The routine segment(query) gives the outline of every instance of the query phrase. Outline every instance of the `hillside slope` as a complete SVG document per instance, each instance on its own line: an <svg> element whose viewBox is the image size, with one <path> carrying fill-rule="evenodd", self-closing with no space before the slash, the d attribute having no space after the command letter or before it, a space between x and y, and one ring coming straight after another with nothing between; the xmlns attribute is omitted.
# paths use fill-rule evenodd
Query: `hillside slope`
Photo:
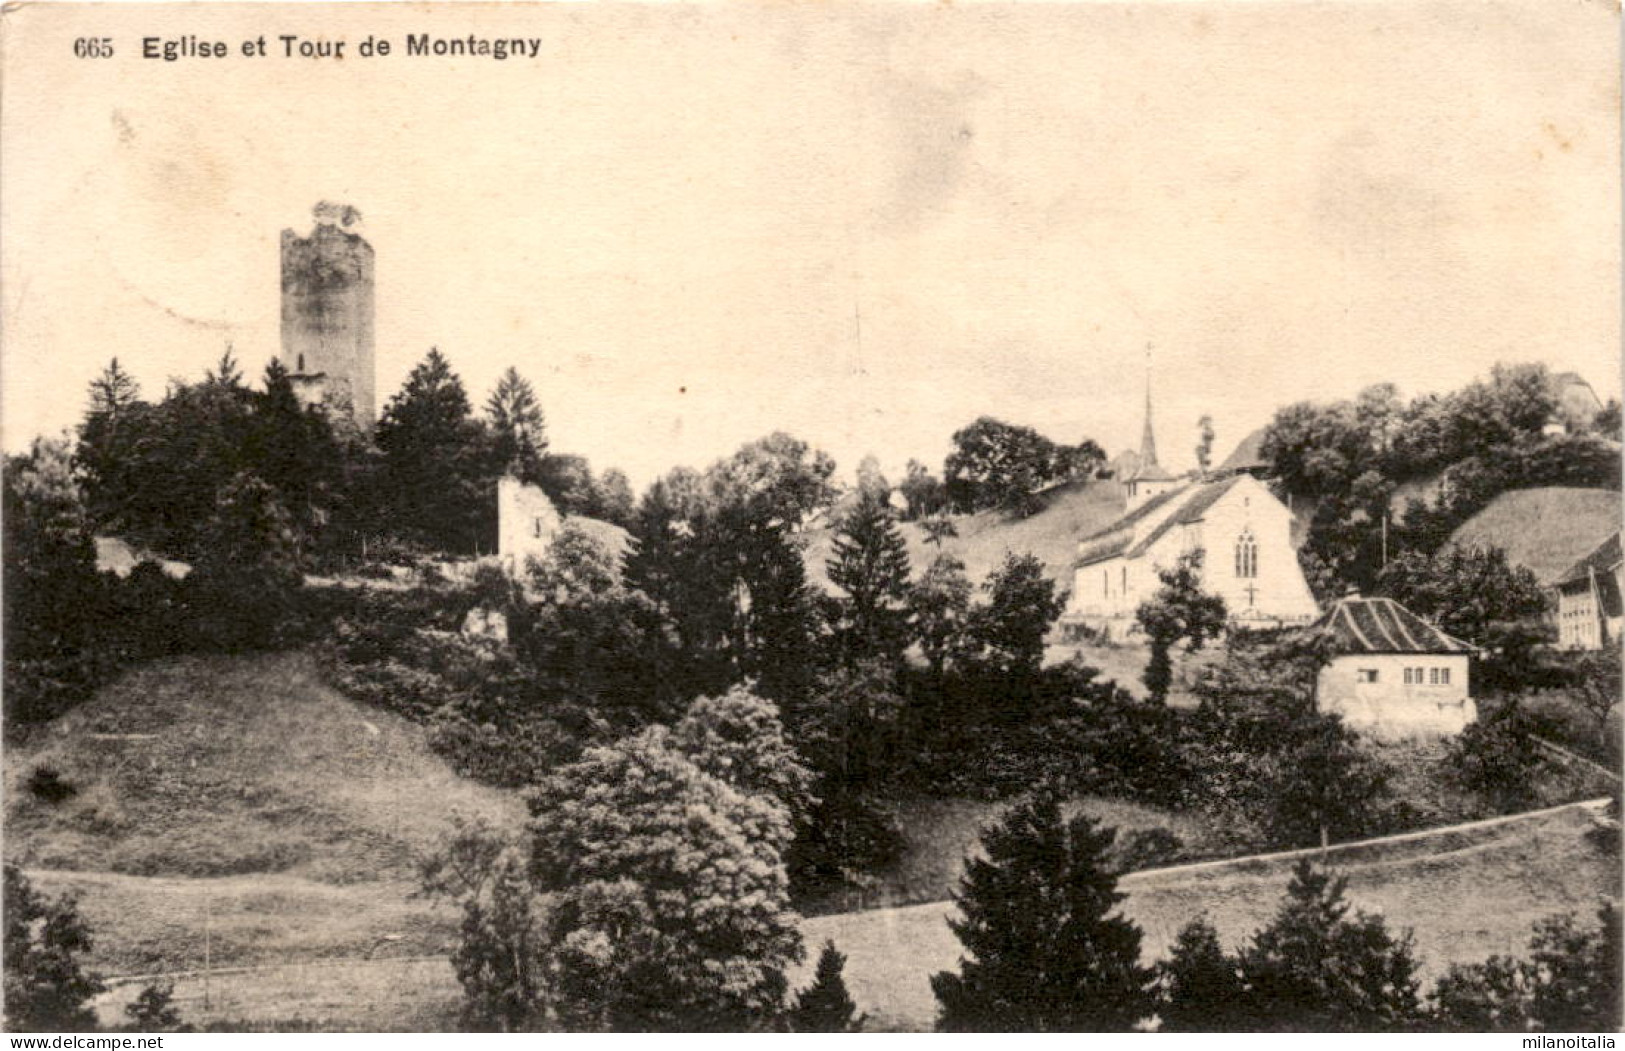
<svg viewBox="0 0 1625 1051"><path fill-rule="evenodd" d="M1453 962L1474 962L1496 953L1525 954L1532 924L1539 918L1574 910L1589 922L1604 897L1618 894L1619 857L1586 836L1600 821L1597 805L1575 805L1535 815L1332 850L1329 863L1348 880L1348 896L1357 908L1383 915L1392 930L1412 929L1426 988ZM958 911L948 902L808 919L802 927L809 946L831 938L848 958L844 975L854 998L876 1027L906 1030L930 1029L937 1009L928 978L937 971L955 969L963 948L946 924ZM1163 958L1185 924L1204 914L1229 948L1237 947L1274 915L1290 879L1294 858L1278 856L1132 873L1122 879L1123 913L1144 930L1142 960ZM800 985L811 978L811 964L802 967L793 982Z"/></svg>
<svg viewBox="0 0 1625 1051"><path fill-rule="evenodd" d="M1617 491L1560 487L1508 490L1455 530L1451 541L1459 545L1483 545L1503 548L1511 562L1529 567L1543 584L1551 581L1599 545L1610 533L1621 528L1621 494Z"/></svg>
<svg viewBox="0 0 1625 1051"><path fill-rule="evenodd" d="M1413 929L1427 987L1452 962L1474 962L1494 953L1524 954L1533 921L1570 910L1588 917L1604 895L1617 894L1619 855L1587 834L1601 824L1599 805L1583 804L1446 830L1332 848L1329 862L1349 880L1348 896L1358 908L1384 914L1391 929ZM459 994L447 959L420 957L290 962L212 978L214 1014L246 1019L312 1018L333 1029L403 1031L451 1027ZM939 903L811 918L801 924L808 958L791 976L792 989L810 982L818 949L828 937L848 956L844 979L871 1029L929 1030L937 1008L928 980L934 972L954 968L963 949L945 922L954 911L951 903ZM1162 958L1185 922L1205 914L1228 946L1235 947L1274 915L1295 859L1277 855L1136 873L1123 878L1123 912L1144 929L1143 961ZM176 999L187 1018L207 1018L200 975L177 976ZM105 1018L115 1020L142 983L120 983L99 1004Z"/></svg>
<svg viewBox="0 0 1625 1051"><path fill-rule="evenodd" d="M964 561L969 579L978 584L1002 563L1007 553L1036 555L1063 590L1069 590L1078 541L1109 524L1124 512L1125 498L1121 484L1110 479L1068 482L1041 493L1042 509L1027 518L1018 518L997 509L954 518L960 536L943 542L942 552ZM830 589L825 566L833 552L833 527L827 524L805 532L808 580L819 588ZM910 560L916 576L936 557L937 551L916 523L903 523L900 527L908 544Z"/></svg>
<svg viewBox="0 0 1625 1051"><path fill-rule="evenodd" d="M322 684L311 658L294 653L240 657L185 657L136 668L5 756L5 857L28 867L151 876L211 876L276 873L332 884L411 878L416 860L460 812L512 827L524 819L519 799L460 779L428 750L423 729L387 713L358 705ZM27 788L29 778L38 768L51 768L76 791L69 799L51 803Z"/></svg>

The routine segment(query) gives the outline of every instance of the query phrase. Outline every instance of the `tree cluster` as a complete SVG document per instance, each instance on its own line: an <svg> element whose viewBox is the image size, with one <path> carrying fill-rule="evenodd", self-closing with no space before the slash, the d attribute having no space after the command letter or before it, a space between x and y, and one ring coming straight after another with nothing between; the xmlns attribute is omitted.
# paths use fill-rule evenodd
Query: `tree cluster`
<svg viewBox="0 0 1625 1051"><path fill-rule="evenodd" d="M1298 403L1277 411L1260 448L1285 494L1313 502L1314 510L1304 556L1312 585L1324 600L1353 585L1369 591L1383 565L1385 518L1389 554L1410 549L1430 554L1447 542L1453 530L1504 490L1547 484L1616 489L1619 484L1619 452L1607 420L1570 420L1564 433L1546 434L1547 424L1559 415L1549 375L1540 365L1497 365L1490 376L1449 394L1420 396L1406 403L1391 383L1369 387L1353 399L1326 404ZM1413 501L1395 522L1390 507L1396 489L1405 482L1438 477L1442 489L1432 502Z"/></svg>
<svg viewBox="0 0 1625 1051"><path fill-rule="evenodd" d="M1091 476L1105 462L1104 452L1089 438L1077 445L1058 444L1030 427L1015 425L990 417L981 417L952 436L953 448L944 465L944 486L946 502L962 514L993 508L1009 508L1024 516L1037 509L1036 494L1046 487L1071 479Z"/></svg>

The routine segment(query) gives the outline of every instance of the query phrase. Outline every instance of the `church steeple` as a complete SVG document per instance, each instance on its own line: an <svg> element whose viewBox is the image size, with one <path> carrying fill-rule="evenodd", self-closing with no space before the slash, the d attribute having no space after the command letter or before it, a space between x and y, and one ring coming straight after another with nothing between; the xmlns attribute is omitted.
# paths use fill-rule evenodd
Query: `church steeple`
<svg viewBox="0 0 1625 1051"><path fill-rule="evenodd" d="M1147 467L1158 465L1153 424L1151 382L1151 346L1147 344L1144 429L1141 442L1139 468L1143 472Z"/></svg>
<svg viewBox="0 0 1625 1051"><path fill-rule="evenodd" d="M1132 510L1150 498L1167 491L1175 486L1177 480L1162 468L1157 461L1153 421L1151 387L1151 348L1149 343L1147 349L1145 405L1145 418L1138 466L1134 473L1127 481L1127 495L1128 509Z"/></svg>

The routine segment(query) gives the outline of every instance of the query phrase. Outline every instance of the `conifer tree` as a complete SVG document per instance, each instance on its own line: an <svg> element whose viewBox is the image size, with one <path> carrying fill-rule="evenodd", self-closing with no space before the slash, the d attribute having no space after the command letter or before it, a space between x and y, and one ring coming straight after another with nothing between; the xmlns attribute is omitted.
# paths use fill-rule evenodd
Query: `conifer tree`
<svg viewBox="0 0 1625 1051"><path fill-rule="evenodd" d="M1390 935L1382 918L1358 911L1351 919L1345 894L1346 880L1315 869L1306 859L1297 865L1284 902L1271 924L1258 932L1240 955L1241 971L1247 986L1248 1029L1263 1031L1358 1032L1397 1031L1413 1028L1421 1021L1418 969L1409 932L1397 938Z"/></svg>
<svg viewBox="0 0 1625 1051"><path fill-rule="evenodd" d="M840 1033L857 1031L864 1019L856 1016L856 1006L847 989L843 974L846 956L837 950L832 940L827 940L817 962L814 983L798 994L794 1004L787 1013L787 1021L791 1030L800 1033L828 1032Z"/></svg>
<svg viewBox="0 0 1625 1051"><path fill-rule="evenodd" d="M878 657L900 660L908 641L909 560L906 543L888 506L873 493L865 493L841 522L834 540L834 555L826 564L830 581L847 596L839 603L837 633L850 662Z"/></svg>
<svg viewBox="0 0 1625 1051"><path fill-rule="evenodd" d="M1182 929L1169 958L1160 967L1162 1002L1158 1009L1160 1030L1174 1032L1209 1032L1234 1031L1245 1027L1245 1016L1242 1009L1244 987L1240 977L1238 960L1224 951L1214 927L1202 916Z"/></svg>
<svg viewBox="0 0 1625 1051"><path fill-rule="evenodd" d="M966 950L958 973L940 972L931 981L941 1008L937 1028L947 1031L1127 1031L1154 1012L1153 972L1140 966L1141 930L1113 910L1123 900L1107 854L1115 834L1082 814L1069 822L1062 819L1060 793L1047 787L1021 803L981 836L982 856L969 859L955 900L963 917L948 922Z"/></svg>
<svg viewBox="0 0 1625 1051"><path fill-rule="evenodd" d="M499 470L509 472L529 484L541 484L543 463L548 446L542 409L531 384L511 366L501 375L486 404L486 414L492 431L492 452Z"/></svg>
<svg viewBox="0 0 1625 1051"><path fill-rule="evenodd" d="M200 630L215 645L229 650L278 645L295 622L297 594L303 580L294 523L273 488L251 472L243 472L220 490L215 511L202 537L200 555L188 583L201 615Z"/></svg>
<svg viewBox="0 0 1625 1051"><path fill-rule="evenodd" d="M490 468L484 428L473 418L465 387L438 349L433 349L412 371L402 389L388 403L377 427L377 442L383 454L383 488L394 505L395 518L408 533L441 549L464 552L493 547L495 523L495 477Z"/></svg>

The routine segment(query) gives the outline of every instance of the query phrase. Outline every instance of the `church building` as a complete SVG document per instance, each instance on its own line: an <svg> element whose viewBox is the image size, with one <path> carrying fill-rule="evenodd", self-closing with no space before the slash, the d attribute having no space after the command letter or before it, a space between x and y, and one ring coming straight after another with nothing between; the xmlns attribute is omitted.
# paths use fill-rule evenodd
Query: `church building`
<svg viewBox="0 0 1625 1051"><path fill-rule="evenodd" d="M1080 542L1064 626L1087 628L1117 640L1135 632L1135 611L1161 587L1158 571L1170 567L1186 552L1203 552L1203 589L1223 597L1233 625L1260 628L1308 624L1320 613L1304 577L1291 542L1291 512L1264 484L1245 472L1209 479L1177 479L1157 463L1148 387L1145 425L1139 466L1126 481L1127 510L1123 516Z"/></svg>

